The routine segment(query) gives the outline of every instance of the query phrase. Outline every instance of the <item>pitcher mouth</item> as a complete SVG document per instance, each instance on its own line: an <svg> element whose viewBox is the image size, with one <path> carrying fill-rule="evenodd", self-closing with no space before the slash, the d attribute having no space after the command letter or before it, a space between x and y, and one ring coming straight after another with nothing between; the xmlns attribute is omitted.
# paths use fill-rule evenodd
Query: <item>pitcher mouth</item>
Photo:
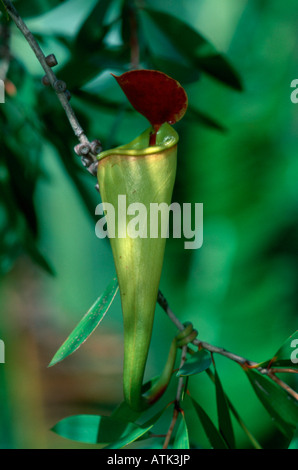
<svg viewBox="0 0 298 470"><path fill-rule="evenodd" d="M144 156L161 152L174 146L178 144L179 137L177 133L172 126L171 127L168 123L164 123L157 132L156 137L156 145L150 146L149 145L150 136L152 132L153 128L151 127L147 129L135 139L129 143L115 148L104 151L97 155L98 162L108 156L118 154L132 156Z"/></svg>

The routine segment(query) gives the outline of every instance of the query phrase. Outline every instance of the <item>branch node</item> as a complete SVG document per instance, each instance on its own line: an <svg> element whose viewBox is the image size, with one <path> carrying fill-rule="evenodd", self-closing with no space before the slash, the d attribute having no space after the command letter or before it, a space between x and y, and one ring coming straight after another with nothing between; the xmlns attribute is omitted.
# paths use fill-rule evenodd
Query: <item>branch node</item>
<svg viewBox="0 0 298 470"><path fill-rule="evenodd" d="M79 144L78 144L74 147L75 153L79 156L87 156L90 151L90 147L88 143L81 143Z"/></svg>
<svg viewBox="0 0 298 470"><path fill-rule="evenodd" d="M90 143L90 147L92 154L97 155L102 152L102 145L100 141L101 140L95 139Z"/></svg>
<svg viewBox="0 0 298 470"><path fill-rule="evenodd" d="M59 64L58 63L58 62L54 54L51 54L49 55L45 58L46 62L49 67L53 67Z"/></svg>
<svg viewBox="0 0 298 470"><path fill-rule="evenodd" d="M97 176L98 162L99 161L95 161L90 164L89 163L88 170L93 176ZM98 190L99 192L99 187Z"/></svg>
<svg viewBox="0 0 298 470"><path fill-rule="evenodd" d="M46 75L44 76L43 76L42 80L42 84L47 87L50 86L50 82L48 76Z"/></svg>
<svg viewBox="0 0 298 470"><path fill-rule="evenodd" d="M66 83L62 80L56 80L53 85L54 89L55 89L56 93L63 93L65 92L67 88Z"/></svg>

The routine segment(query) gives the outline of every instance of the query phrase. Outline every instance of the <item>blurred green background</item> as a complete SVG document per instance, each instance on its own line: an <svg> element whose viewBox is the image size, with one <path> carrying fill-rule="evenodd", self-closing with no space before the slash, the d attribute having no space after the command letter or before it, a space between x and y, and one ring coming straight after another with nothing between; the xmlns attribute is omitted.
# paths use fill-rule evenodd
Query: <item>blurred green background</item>
<svg viewBox="0 0 298 470"><path fill-rule="evenodd" d="M159 69L179 80L188 92L190 111L176 127L180 135L178 172L173 201L204 203L204 244L200 250L184 250L183 240L168 239L161 288L180 321L192 321L198 330L200 338L255 361L263 361L272 356L287 337L297 329L298 235L298 167L297 146L298 108L290 101L291 81L298 77L297 1L270 0L142 0L135 2L120 0L43 0L14 3L47 54L55 53L59 63L55 71L72 92L72 104L90 140L100 138L105 149L128 142L149 126L144 118L133 111L109 72L122 73L131 67L131 39L137 36L141 67ZM42 69L19 31L3 15L1 21L0 78L6 76L6 103L0 105L0 240L1 302L0 337L5 343L6 362L0 365L0 448L45 448L79 447L48 431L60 419L71 414L97 413L108 414L122 399L122 322L119 295L101 326L78 352L53 368L46 368L56 351L114 274L114 265L108 241L96 239L94 210L101 198L94 189L96 180L83 169L73 150L76 141L54 92L41 84ZM237 364L216 355L216 364L226 392L245 422L263 446L270 448L286 446L285 439L255 396L247 379ZM149 378L159 372L175 330L158 306L147 373ZM215 389L203 373L189 380L189 389L210 415L216 420ZM186 417L192 444L199 447L209 445L193 410L186 405ZM181 22L185 22L210 42L190 43L191 35ZM236 423L236 439L239 448L251 447L246 437ZM174 398L175 390L173 385L167 397Z"/></svg>

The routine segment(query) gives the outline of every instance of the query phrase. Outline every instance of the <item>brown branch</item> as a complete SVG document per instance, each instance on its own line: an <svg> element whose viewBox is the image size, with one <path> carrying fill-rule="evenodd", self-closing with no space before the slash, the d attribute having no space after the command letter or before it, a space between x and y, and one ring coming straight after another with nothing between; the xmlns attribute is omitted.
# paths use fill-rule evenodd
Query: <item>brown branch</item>
<svg viewBox="0 0 298 470"><path fill-rule="evenodd" d="M194 339L191 343L201 348L205 349L212 353L216 353L226 357L238 363L243 367L254 368L263 374L269 377L298 401L298 393L296 392L284 382L274 375L275 373L286 372L297 373L298 371L294 369L288 368L283 369L258 367L258 363L249 360L245 358L224 349L199 340L200 339ZM159 290L157 301L171 320L176 326L179 330L183 331L185 327L175 315L172 310L171 310L167 301L161 292Z"/></svg>
<svg viewBox="0 0 298 470"><path fill-rule="evenodd" d="M168 431L166 435L166 438L163 445L163 449L167 449L176 423L177 419L179 415L180 410L175 407L174 410L173 415Z"/></svg>
<svg viewBox="0 0 298 470"><path fill-rule="evenodd" d="M167 449L174 429L177 420L179 415L182 411L180 407L180 402L183 390L184 384L184 377L179 377L176 395L176 398L174 402L174 407L173 416L163 445L163 449ZM180 369L183 365L186 360L187 350L187 345L186 345L182 347L182 349L181 360L179 368Z"/></svg>
<svg viewBox="0 0 298 470"><path fill-rule="evenodd" d="M184 385L184 377L182 376L180 377L179 377L177 389L176 398L176 403L179 404L181 399L182 394ZM188 348L185 344L182 348L181 359L180 366L179 364L179 368L180 370L183 366L186 360L187 356L187 352Z"/></svg>
<svg viewBox="0 0 298 470"><path fill-rule="evenodd" d="M292 389L289 385L284 382L277 377L269 370L268 373L268 377L269 377L282 388L288 393L296 400L298 401L298 393Z"/></svg>
<svg viewBox="0 0 298 470"><path fill-rule="evenodd" d="M224 356L242 365L253 367L257 366L258 363L249 360L236 354L226 350L226 349L215 346L203 341L197 339L193 339L192 343L200 348L204 348L210 352L219 354ZM161 292L159 291L158 297L157 301L171 320L181 332L186 328L175 315L172 310L171 310L167 301Z"/></svg>
<svg viewBox="0 0 298 470"><path fill-rule="evenodd" d="M75 135L79 139L80 145L76 147L76 153L83 157L82 162L92 174L95 174L97 161L96 158L96 153L92 152L92 145L94 142L99 143L99 141L95 141L90 143L76 116L74 111L69 102L69 92L66 88L66 84L62 80L58 80L51 67L57 63L56 61L52 66L48 60L50 57L56 59L53 55L46 57L38 43L29 29L10 0L2 0L2 1L6 8L8 14L21 32L31 48L46 74L46 79L42 83L51 85L55 92L64 110ZM98 150L98 145L93 145L95 151Z"/></svg>
<svg viewBox="0 0 298 470"><path fill-rule="evenodd" d="M275 374L278 373L296 373L296 374L298 373L298 369L286 368L270 368L270 371Z"/></svg>

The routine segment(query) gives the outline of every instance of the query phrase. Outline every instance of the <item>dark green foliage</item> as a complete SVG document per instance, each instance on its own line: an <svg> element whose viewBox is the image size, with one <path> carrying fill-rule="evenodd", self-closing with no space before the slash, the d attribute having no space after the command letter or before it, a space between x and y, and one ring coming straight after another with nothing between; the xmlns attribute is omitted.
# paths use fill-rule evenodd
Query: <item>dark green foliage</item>
<svg viewBox="0 0 298 470"><path fill-rule="evenodd" d="M235 88L241 88L238 76L224 56L217 53L214 47L196 31L174 16L158 12L150 8L139 10L125 2L120 10L121 2L113 2L102 0L95 3L76 30L64 37L59 34L55 39L57 46L66 48L68 59L60 65L59 76L66 82L74 97L80 98L80 107L75 99L72 103L88 134L93 124L90 102L101 112L121 112L123 97L118 91L111 102L104 89L97 85L84 89L88 82L107 70L122 72L130 68L130 41L133 25L129 19L129 15L136 15L140 38L142 67L147 68L154 67L171 75L181 81L182 85L199 80L201 71L210 74L219 80ZM72 151L75 141L68 123L51 89L42 89L40 82L41 69L37 76L29 74L19 55L10 64L8 78L17 88L17 96L7 96L7 104L0 108L1 127L3 131L0 137L3 181L2 211L11 215L3 218L3 229L12 234L6 237L8 243L2 247L2 273L12 266L15 258L24 250L38 263L50 272L51 268L38 249L38 215L35 210L34 191L39 179L44 177L42 170L42 145L48 142L55 147L67 172L80 194L89 211L93 213L95 197L84 184L80 175L82 171ZM48 16L52 24L68 11L67 5L57 1L45 1L43 2L27 2L25 7L20 1L20 13L25 18L34 16L34 25L38 21L37 17L44 18ZM221 131L223 126L211 117L191 105L188 120L196 121ZM154 28L161 29L166 38L166 44L158 46L158 56L151 52L154 42ZM100 125L94 138L100 138L104 142L109 136L110 129ZM112 33L117 35L120 30L122 24L122 38L116 47L108 38ZM45 41L49 33L46 29L38 31L41 42ZM154 25L141 26L145 18L150 18ZM112 144L118 144L118 136L114 131ZM178 51L174 55L169 52L167 44L171 45L170 49ZM27 55L28 45L24 42L23 49ZM181 54L186 60L186 65L180 62ZM111 79L109 86L115 88ZM83 106L84 116L79 112ZM77 17L78 13L75 9L73 15ZM174 34L177 27L178 34ZM131 112L127 105L127 111Z"/></svg>
<svg viewBox="0 0 298 470"><path fill-rule="evenodd" d="M46 53L56 53L59 64L55 71L72 93L72 104L90 140L100 138L104 148L128 142L147 126L128 104L109 73L120 74L130 69L138 53L140 67L160 70L179 80L188 92L189 106L185 119L178 127L180 137L177 179L173 201L204 203L204 244L202 250L183 250L180 240L168 240L162 287L181 320L190 320L198 328L200 337L257 361L269 358L261 367L297 368L289 356L292 338L277 348L297 328L298 238L297 183L297 109L290 101L290 82L297 76L296 51L296 2L228 2L216 1L223 15L211 10L210 2L101 0L97 1L21 0L14 3L24 17ZM11 58L7 76L6 102L0 106L0 274L3 278L25 253L44 271L53 274L56 267L40 247L45 208L37 197L39 186L53 177L47 168L49 151L56 157L66 181L70 181L90 221L93 231L94 207L101 200L94 190L95 180L85 172L72 149L77 143L54 91L41 85L43 72L25 41L9 20L2 14L0 24L12 29ZM262 444L297 448L297 400L267 376L253 369L241 370L227 360L219 362L214 377L215 387L211 394L203 379L210 366L210 354L203 350L188 360L172 381L176 387L179 376L192 375L184 384L191 389L192 400L183 400L184 416L180 413L170 444L174 449L201 446L217 448L260 447L235 410L234 403ZM166 430L172 415L166 405L175 395L175 387L168 395L169 400L149 415L135 414L123 404L108 418L99 414L87 416L82 412L55 425L55 431L68 438L115 447L125 446L137 439L140 445L162 448L163 439L155 436ZM7 378L1 370L1 401L6 405L0 411L0 447L14 446L14 435L9 390L3 384ZM95 263L89 275L82 275L81 290L71 294L78 299L93 281L96 288L96 298L108 281L105 271L114 268L103 263ZM158 371L161 356L166 354L162 344L170 322L159 317L152 361ZM49 213L52 245L56 243L55 234L66 229L56 214L65 202L62 190L55 215ZM91 249L83 242L69 253L80 251L82 257L94 258ZM80 331L85 339L94 326L87 317ZM292 375L289 379L293 388L297 388L297 380ZM104 313L99 299L94 311ZM100 440L97 431L112 433ZM69 332L76 323L71 317L68 327ZM70 211L76 212L77 208L68 200ZM0 80L4 59L0 55ZM138 49L132 49L136 35ZM0 46L4 40L0 33Z"/></svg>

